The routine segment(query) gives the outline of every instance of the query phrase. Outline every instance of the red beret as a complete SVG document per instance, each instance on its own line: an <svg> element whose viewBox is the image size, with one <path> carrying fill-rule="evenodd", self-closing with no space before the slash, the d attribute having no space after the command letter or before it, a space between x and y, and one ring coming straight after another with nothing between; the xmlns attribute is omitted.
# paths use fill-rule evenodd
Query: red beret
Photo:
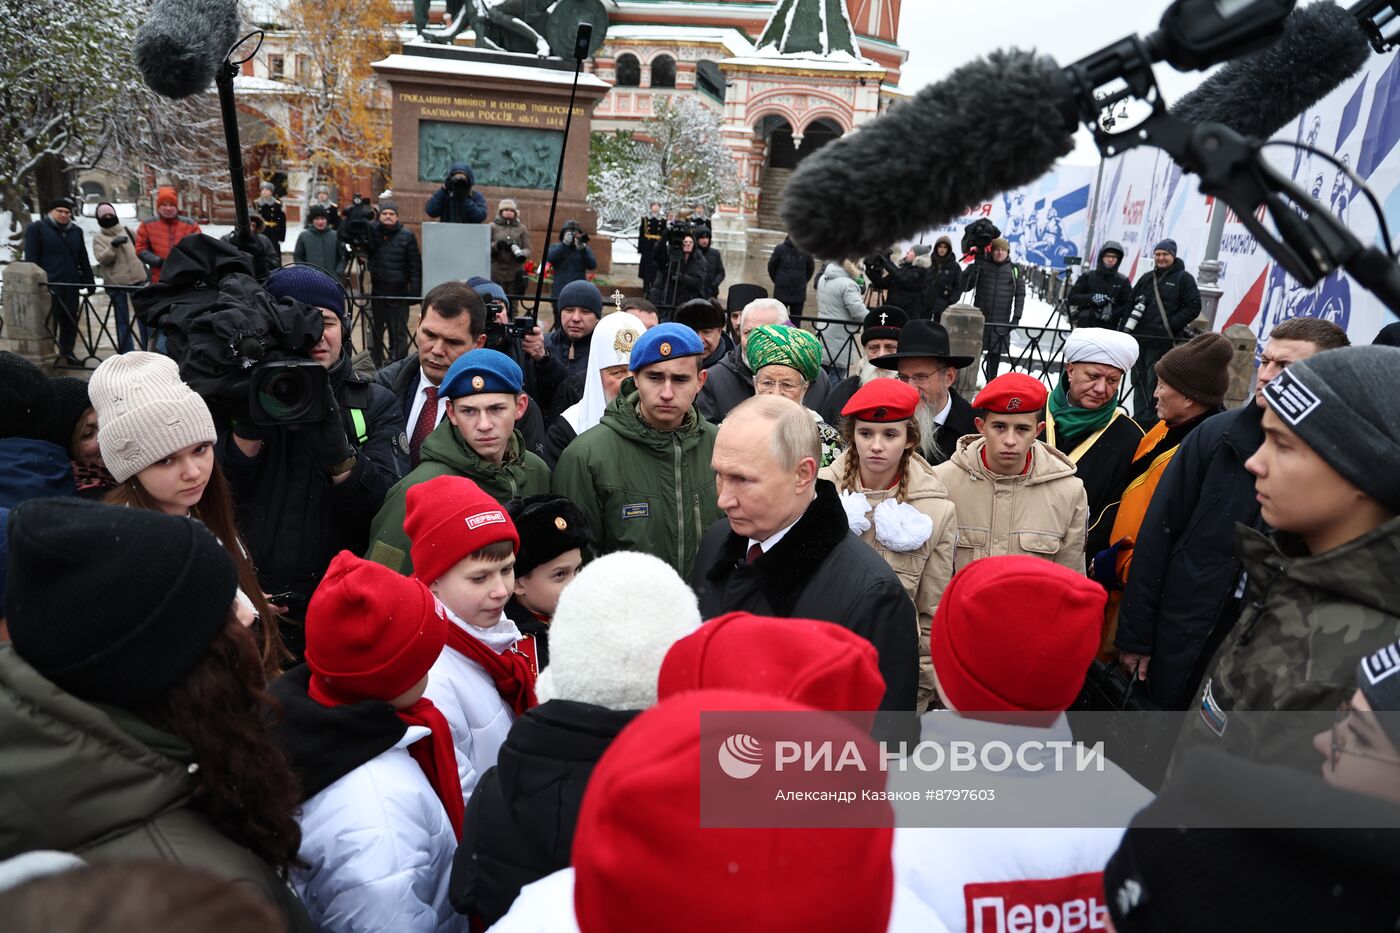
<svg viewBox="0 0 1400 933"><path fill-rule="evenodd" d="M912 417L919 403L920 397L918 390L896 378L875 378L857 390L841 410L840 414L863 421L881 423L898 422Z"/></svg>
<svg viewBox="0 0 1400 933"><path fill-rule="evenodd" d="M974 400L971 407L990 413L1007 414L1022 414L1038 412L1046 407L1049 392L1040 381L1028 375L1017 373L1009 373L997 377L987 384Z"/></svg>

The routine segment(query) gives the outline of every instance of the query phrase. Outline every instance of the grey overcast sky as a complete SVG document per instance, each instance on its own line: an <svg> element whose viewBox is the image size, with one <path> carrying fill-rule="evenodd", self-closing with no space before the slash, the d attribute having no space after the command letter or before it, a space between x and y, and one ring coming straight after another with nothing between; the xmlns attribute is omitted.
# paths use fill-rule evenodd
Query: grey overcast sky
<svg viewBox="0 0 1400 933"><path fill-rule="evenodd" d="M1155 29L1168 1L1110 2L1106 0L1075 0L1060 4L1037 0L993 0L981 3L956 0L904 0L901 12L899 42L911 52L902 73L901 87L911 92L942 79L957 66L1000 48L1034 49L1066 65L1131 33L1145 35ZM1155 68L1159 85L1168 104L1203 80L1203 73L1181 73L1162 63ZM1087 165L1098 161L1098 153L1087 131L1079 131L1077 148L1065 161Z"/></svg>

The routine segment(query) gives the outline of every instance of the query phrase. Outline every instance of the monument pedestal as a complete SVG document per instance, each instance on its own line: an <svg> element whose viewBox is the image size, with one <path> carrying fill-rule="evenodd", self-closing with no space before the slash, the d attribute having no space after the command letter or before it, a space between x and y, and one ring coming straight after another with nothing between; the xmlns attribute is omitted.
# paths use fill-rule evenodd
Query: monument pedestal
<svg viewBox="0 0 1400 933"><path fill-rule="evenodd" d="M478 189L487 200L488 224L503 197L519 203L521 218L531 231L532 260L542 264L548 247L557 241L557 231L567 219L576 219L589 233L596 233L596 216L586 203L592 109L612 86L586 71L580 75L553 232L545 229L564 134L574 70L572 61L454 47L409 45L404 51L373 64L374 71L389 84L392 95L392 191L402 219L420 234L427 200L440 188L452 162L465 162L474 169ZM589 244L598 258L598 273L610 272L611 242L593 235Z"/></svg>

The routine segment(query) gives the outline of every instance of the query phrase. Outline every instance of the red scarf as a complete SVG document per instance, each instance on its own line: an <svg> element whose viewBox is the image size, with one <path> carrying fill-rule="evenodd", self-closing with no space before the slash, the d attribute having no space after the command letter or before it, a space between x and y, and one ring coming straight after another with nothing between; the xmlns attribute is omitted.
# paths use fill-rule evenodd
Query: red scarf
<svg viewBox="0 0 1400 933"><path fill-rule="evenodd" d="M424 696L405 709L395 711L398 716L407 726L424 726L432 732L430 736L412 743L407 750L419 765L444 807L455 836L459 841L464 817L464 799L456 764L456 749L450 727L445 718L430 700ZM313 676L308 683L308 695L323 706L334 707L348 702L335 697L322 690L317 678Z"/></svg>
<svg viewBox="0 0 1400 933"><path fill-rule="evenodd" d="M465 657L477 663L488 673L503 700L512 708L516 717L539 704L535 694L535 666L527 655L514 646L499 654L480 640L465 632L460 625L453 623L449 625L447 645Z"/></svg>

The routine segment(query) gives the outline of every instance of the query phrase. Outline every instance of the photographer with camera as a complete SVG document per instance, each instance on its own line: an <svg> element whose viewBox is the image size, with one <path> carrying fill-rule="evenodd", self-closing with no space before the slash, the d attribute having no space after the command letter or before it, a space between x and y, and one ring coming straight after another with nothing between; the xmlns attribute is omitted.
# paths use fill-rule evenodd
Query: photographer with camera
<svg viewBox="0 0 1400 933"><path fill-rule="evenodd" d="M703 298L710 273L709 263L696 244L695 228L689 221L676 221L669 226L666 237L656 248L654 256L657 267L657 277L649 298L658 307L677 307L693 300Z"/></svg>
<svg viewBox="0 0 1400 933"><path fill-rule="evenodd" d="M502 287L508 294L523 295L526 289L525 262L531 256L530 232L520 219L517 203L513 199L505 198L499 202L497 215L491 226L491 280Z"/></svg>
<svg viewBox="0 0 1400 933"><path fill-rule="evenodd" d="M326 209L314 205L308 213L309 226L300 233L293 252L293 262L315 265L340 282L345 270L347 259L346 253L342 246L339 234L330 225Z"/></svg>
<svg viewBox="0 0 1400 933"><path fill-rule="evenodd" d="M263 410L235 416L231 425L220 430L215 451L237 502L239 525L262 587L273 604L295 623L304 616L307 601L333 557L341 550L363 551L370 523L391 486L407 471L406 449L392 394L355 376L345 335L349 320L342 287L326 273L308 266L289 266L276 271L263 286L274 297L294 299L320 311L323 330L309 357L325 370L324 414L318 421L293 425L276 424L266 405L285 401L275 386L258 394ZM299 626L282 626L288 649L299 658L304 647ZM314 391L315 380L286 378L291 390Z"/></svg>
<svg viewBox="0 0 1400 933"><path fill-rule="evenodd" d="M547 261L553 268L554 276L550 297L558 298L565 287L574 282L585 280L587 272L597 268L596 257L588 245L589 237L577 220L570 219L561 227L560 240L548 250Z"/></svg>
<svg viewBox="0 0 1400 933"><path fill-rule="evenodd" d="M1121 326L1122 330L1131 333L1139 344L1140 352L1133 374L1134 417L1141 423L1150 425L1157 420L1154 395L1157 379L1155 368L1157 363L1172 347L1174 338L1185 335L1190 324L1200 313L1202 304L1196 281L1178 257L1176 240L1168 238L1155 245L1153 255L1154 267L1139 278L1132 291L1131 306Z"/></svg>
<svg viewBox="0 0 1400 933"><path fill-rule="evenodd" d="M384 296L417 296L421 291L422 271L421 256L417 239L399 220L396 203L385 200L379 206L379 221L372 226L367 243L368 265L372 281L370 345L369 349L376 368L383 366L386 360L383 333L387 328L389 335L388 360L399 360L407 353L409 333L407 324L410 301L404 297L390 298Z"/></svg>
<svg viewBox="0 0 1400 933"><path fill-rule="evenodd" d="M464 162L457 162L452 164L440 189L434 193L423 210L427 216L444 223L484 223L488 215L485 198L480 192L474 190L475 178L473 170Z"/></svg>
<svg viewBox="0 0 1400 933"><path fill-rule="evenodd" d="M466 284L480 296L487 308L485 348L499 351L510 357L522 370L524 391L532 401L519 427L529 449L539 453L544 447L545 424L544 413L553 402L560 386L567 380L568 373L562 364L549 352L541 329L533 317L512 318L511 305L505 291L496 283L478 276L467 280Z"/></svg>
<svg viewBox="0 0 1400 933"><path fill-rule="evenodd" d="M376 210L363 195L356 193L353 197L351 205L344 211L343 223L332 207L326 209L329 226L337 231L341 245L348 254L366 253L372 228L377 216Z"/></svg>
<svg viewBox="0 0 1400 933"><path fill-rule="evenodd" d="M983 314L985 323L992 326L984 328L984 371L989 382L998 376L1002 354L1010 354L1010 330L1019 324L1023 312L1025 297L1025 282L1017 266L1010 261L1010 244L1005 238L998 236L988 244L986 252L979 251L973 265L964 270L961 285L962 292L975 290L973 303Z"/></svg>
<svg viewBox="0 0 1400 933"><path fill-rule="evenodd" d="M867 258L863 263L871 286L887 291L885 303L902 309L914 319L924 316L928 286L931 248L925 244L914 244L907 249L897 266L888 254L878 254Z"/></svg>
<svg viewBox="0 0 1400 933"><path fill-rule="evenodd" d="M1123 246L1116 241L1107 241L1100 251L1096 268L1082 276L1075 284L1066 300L1075 311L1071 324L1076 327L1099 327L1116 329L1128 313L1133 285L1119 270L1124 254Z"/></svg>

